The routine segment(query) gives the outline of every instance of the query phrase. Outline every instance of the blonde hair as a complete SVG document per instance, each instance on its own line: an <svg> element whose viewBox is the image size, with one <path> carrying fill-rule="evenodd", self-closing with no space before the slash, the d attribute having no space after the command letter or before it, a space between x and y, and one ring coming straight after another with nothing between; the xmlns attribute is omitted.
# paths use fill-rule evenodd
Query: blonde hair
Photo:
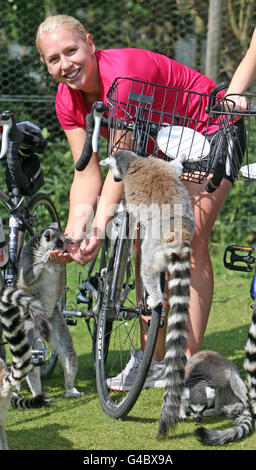
<svg viewBox="0 0 256 470"><path fill-rule="evenodd" d="M36 39L36 46L40 54L42 61L43 58L40 47L40 41L46 32L53 32L57 30L63 28L68 30L75 31L80 35L82 39L86 39L88 32L84 27L78 20L71 16L62 14L64 15L58 15L48 16L39 26L37 30Z"/></svg>

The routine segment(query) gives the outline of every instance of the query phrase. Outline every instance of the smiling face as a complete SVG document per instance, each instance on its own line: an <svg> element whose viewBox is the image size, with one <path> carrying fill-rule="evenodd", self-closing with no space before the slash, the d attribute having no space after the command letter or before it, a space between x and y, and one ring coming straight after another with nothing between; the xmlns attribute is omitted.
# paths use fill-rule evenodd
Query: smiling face
<svg viewBox="0 0 256 470"><path fill-rule="evenodd" d="M62 28L54 31L45 32L40 40L40 52L50 74L59 82L67 84L71 89L83 91L87 93L97 93L99 87L97 62L95 56L95 47L91 36L88 32L85 39L81 37L77 31Z"/></svg>

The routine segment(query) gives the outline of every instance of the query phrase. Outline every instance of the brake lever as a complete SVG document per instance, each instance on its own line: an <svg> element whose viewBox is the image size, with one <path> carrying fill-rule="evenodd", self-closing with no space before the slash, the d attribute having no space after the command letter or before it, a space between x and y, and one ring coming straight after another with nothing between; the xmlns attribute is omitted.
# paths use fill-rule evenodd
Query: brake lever
<svg viewBox="0 0 256 470"><path fill-rule="evenodd" d="M98 138L100 130L101 125L101 121L106 108L103 102L97 102L93 111L94 123L94 128L92 138L92 149L95 154L98 150Z"/></svg>

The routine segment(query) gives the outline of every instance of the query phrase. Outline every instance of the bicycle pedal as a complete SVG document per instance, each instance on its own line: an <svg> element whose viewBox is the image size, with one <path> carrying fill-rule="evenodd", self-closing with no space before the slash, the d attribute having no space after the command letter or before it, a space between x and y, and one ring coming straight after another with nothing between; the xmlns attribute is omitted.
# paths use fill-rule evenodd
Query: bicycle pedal
<svg viewBox="0 0 256 470"><path fill-rule="evenodd" d="M70 317L66 317L65 320L67 325L72 326L76 326L77 324L77 320L74 318Z"/></svg>
<svg viewBox="0 0 256 470"><path fill-rule="evenodd" d="M38 366L39 367L45 364L45 359L43 355L41 356L35 355L37 356L32 355L32 357L31 361L34 366Z"/></svg>
<svg viewBox="0 0 256 470"><path fill-rule="evenodd" d="M85 316L84 315L81 311L78 310L77 305L76 303L72 301L68 301L65 305L62 312L64 318L67 325L74 326L77 324L77 318L81 318Z"/></svg>
<svg viewBox="0 0 256 470"><path fill-rule="evenodd" d="M41 366L45 364L47 355L48 355L48 352L43 340L40 338L36 338L33 343L32 346L31 351L32 355L31 360L32 364L36 366Z"/></svg>
<svg viewBox="0 0 256 470"><path fill-rule="evenodd" d="M253 253L255 253L255 249L252 247L243 246L235 245L229 245L226 249L224 255L224 265L227 269L246 272L251 272L256 261L255 256L254 258Z"/></svg>
<svg viewBox="0 0 256 470"><path fill-rule="evenodd" d="M81 303L89 304L88 303L90 302L90 298L80 292L77 295L76 299L78 304Z"/></svg>

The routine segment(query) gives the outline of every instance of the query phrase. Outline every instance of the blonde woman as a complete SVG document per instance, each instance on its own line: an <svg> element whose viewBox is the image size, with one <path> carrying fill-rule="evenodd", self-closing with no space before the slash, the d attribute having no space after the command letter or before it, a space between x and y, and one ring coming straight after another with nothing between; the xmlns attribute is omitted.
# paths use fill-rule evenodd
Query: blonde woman
<svg viewBox="0 0 256 470"><path fill-rule="evenodd" d="M74 18L64 15L58 15L47 18L38 28L36 42L39 53L49 72L59 84L56 96L56 111L60 124L64 130L72 152L74 163L79 159L86 135L85 115L89 112L94 101L99 100L105 101L107 92L115 78L122 76L151 82L201 93L209 94L216 83L203 75L163 55L140 49L97 49L90 33L86 31L82 24ZM121 199L123 188L122 183L115 183L111 174L107 176L103 185L98 156L95 152L88 166L82 173L75 170L70 193L70 203L69 216L65 232L78 241L69 254L52 253L53 262L69 262L73 260L83 265L97 256L107 224L112 215L110 208ZM231 188L233 181L226 174L218 190L210 195L204 189L193 200L196 228L192 244L193 252L191 263L191 275L192 279L187 354L191 355L199 350L206 327L211 306L213 291L213 272L208 249L208 243L212 227ZM151 379L156 387L162 384L165 332L164 327L160 332L154 355L154 367L150 369ZM96 209L96 213L93 220L91 232L83 238L89 219ZM185 182L187 189L192 196L198 189L195 183ZM125 88L121 91L123 100L127 100L128 92ZM243 129L241 125L240 134L243 139ZM96 199L101 195L98 205ZM195 102L193 108L198 109ZM191 118L195 111L191 110Z"/></svg>

